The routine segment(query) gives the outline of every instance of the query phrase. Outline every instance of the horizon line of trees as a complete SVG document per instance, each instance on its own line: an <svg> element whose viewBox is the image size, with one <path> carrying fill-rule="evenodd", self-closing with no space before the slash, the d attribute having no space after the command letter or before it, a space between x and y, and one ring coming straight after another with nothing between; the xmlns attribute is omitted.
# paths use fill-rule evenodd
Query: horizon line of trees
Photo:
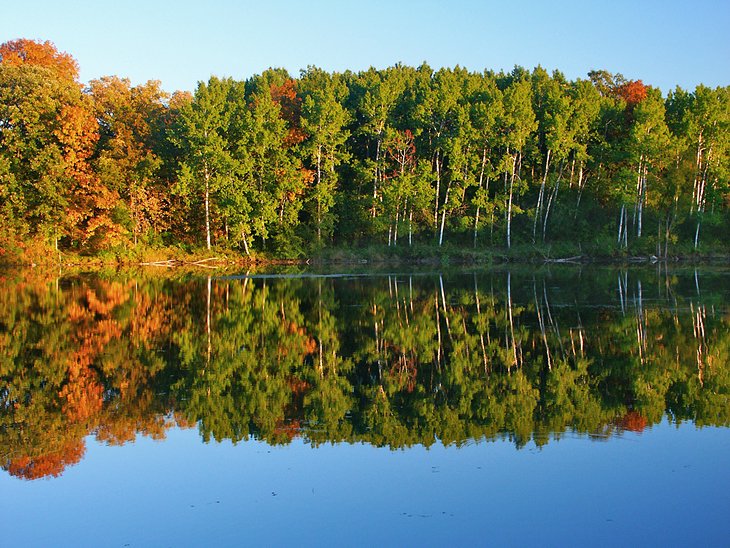
<svg viewBox="0 0 730 548"><path fill-rule="evenodd" d="M86 254L161 245L220 247L245 253L295 257L333 245L381 243L396 247L424 243L480 247L567 242L600 252L647 251L666 257L675 248L726 247L730 203L729 172L730 86L671 91L664 98L659 90L606 71L591 71L586 79L567 80L561 72L516 67L510 72L472 72L460 67L433 70L426 64L336 74L308 66L296 79L282 69L269 69L244 81L214 77L199 83L194 93L166 94L154 80L134 87L129 80L112 75L81 85L76 61L49 43L20 39L0 44L0 248L31 240Z"/></svg>

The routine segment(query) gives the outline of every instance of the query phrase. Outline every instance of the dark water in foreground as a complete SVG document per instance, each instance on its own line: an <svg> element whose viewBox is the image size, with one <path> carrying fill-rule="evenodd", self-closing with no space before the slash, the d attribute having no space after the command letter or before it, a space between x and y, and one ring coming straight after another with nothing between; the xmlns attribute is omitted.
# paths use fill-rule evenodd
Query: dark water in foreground
<svg viewBox="0 0 730 548"><path fill-rule="evenodd" d="M631 270L569 268L438 273L429 272L318 277L155 275L149 271L47 278L32 272L6 273L0 295L0 521L5 545L47 545L354 544L727 545L730 531L730 272L721 270Z"/></svg>

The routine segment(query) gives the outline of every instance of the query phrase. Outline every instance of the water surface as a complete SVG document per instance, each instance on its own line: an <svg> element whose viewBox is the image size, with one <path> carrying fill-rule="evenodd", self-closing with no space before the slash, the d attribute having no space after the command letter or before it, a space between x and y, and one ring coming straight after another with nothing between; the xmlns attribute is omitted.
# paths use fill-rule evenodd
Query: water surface
<svg viewBox="0 0 730 548"><path fill-rule="evenodd" d="M148 271L47 276L31 271L5 274L0 308L0 485L7 543L30 545L168 545L264 543L269 544L581 544L725 545L729 536L730 476L726 470L730 452L729 273L723 270L553 268L464 272L397 272L340 276L202 275Z"/></svg>

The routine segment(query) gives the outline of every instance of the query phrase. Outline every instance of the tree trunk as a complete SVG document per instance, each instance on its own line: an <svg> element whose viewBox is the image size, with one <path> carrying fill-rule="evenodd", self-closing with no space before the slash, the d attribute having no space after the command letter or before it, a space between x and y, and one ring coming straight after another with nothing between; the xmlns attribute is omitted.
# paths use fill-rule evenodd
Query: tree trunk
<svg viewBox="0 0 730 548"><path fill-rule="evenodd" d="M583 162L581 161L579 167L578 184L577 182L578 188L578 194L574 219L577 219L577 217L581 200L584 186L583 177Z"/></svg>
<svg viewBox="0 0 730 548"><path fill-rule="evenodd" d="M210 250L211 248L210 215L210 174L206 165L204 170L205 188L205 194L204 198L205 204L205 212L206 234L206 241L207 249Z"/></svg>
<svg viewBox="0 0 730 548"><path fill-rule="evenodd" d="M644 191L645 179L645 174L644 158L643 154L640 158L637 181L637 204L636 208L637 214L637 238L640 238L642 233L642 222L643 204L645 189Z"/></svg>
<svg viewBox="0 0 730 548"><path fill-rule="evenodd" d="M375 218L377 214L377 201L378 193L379 171L379 157L380 153L381 143L380 133L378 133L376 148L375 165L375 170L373 184L373 203L371 212L372 218Z"/></svg>
<svg viewBox="0 0 730 548"><path fill-rule="evenodd" d="M443 241L444 228L445 224L445 220L447 212L447 207L449 198L449 194L451 185L451 179L448 184L445 199L442 208L442 215L439 236L439 246L441 246Z"/></svg>
<svg viewBox="0 0 730 548"><path fill-rule="evenodd" d="M411 209L409 211L409 232L408 236L409 246L412 246L412 222L413 212L413 208L411 205Z"/></svg>
<svg viewBox="0 0 730 548"><path fill-rule="evenodd" d="M134 188L130 188L130 207L132 215L133 221L133 243L136 248L138 241L137 233L138 235L138 220L136 199L135 192Z"/></svg>
<svg viewBox="0 0 730 548"><path fill-rule="evenodd" d="M544 173L541 183L536 206L535 212L535 216L533 226L533 234L532 243L535 244L536 236L536 229L538 222L538 218L542 219L541 213L542 211L542 204L544 197L544 192L546 184L546 180L548 175L551 152L551 149L548 149L546 156L546 160L545 164Z"/></svg>
<svg viewBox="0 0 730 548"><path fill-rule="evenodd" d="M321 244L321 224L322 220L321 209L321 199L320 195L321 189L321 146L319 146L317 150L317 238L318 244Z"/></svg>
<svg viewBox="0 0 730 548"><path fill-rule="evenodd" d="M485 147L483 151L480 173L478 185L478 190L481 190L483 185L485 168L487 156L487 148ZM477 238L479 221L480 213L480 205L478 205L475 215L474 229L473 240L473 247L476 248L477 246ZM488 180L487 182L487 189L488 187Z"/></svg>
<svg viewBox="0 0 730 548"><path fill-rule="evenodd" d="M621 242L623 233L625 214L625 206L626 205L622 204L620 215L618 230L617 240L617 244L620 249L621 245Z"/></svg>
<svg viewBox="0 0 730 548"><path fill-rule="evenodd" d="M511 220L512 212L513 194L513 190L516 173L517 162L518 158L518 154L516 152L513 158L513 163L509 186L508 202L507 211L507 225L506 230L507 248L510 249L511 247Z"/></svg>
<svg viewBox="0 0 730 548"><path fill-rule="evenodd" d="M559 184L562 178L563 171L564 167L564 163L563 163L549 199L545 209L545 213L543 222L542 233L542 239L543 243L545 242L546 232L547 225L552 205L556 198L559 188Z"/></svg>
<svg viewBox="0 0 730 548"><path fill-rule="evenodd" d="M440 185L441 171L440 154L440 150L437 150L436 153L436 191L435 196L434 219L434 224L437 229L438 226L438 215L439 203Z"/></svg>

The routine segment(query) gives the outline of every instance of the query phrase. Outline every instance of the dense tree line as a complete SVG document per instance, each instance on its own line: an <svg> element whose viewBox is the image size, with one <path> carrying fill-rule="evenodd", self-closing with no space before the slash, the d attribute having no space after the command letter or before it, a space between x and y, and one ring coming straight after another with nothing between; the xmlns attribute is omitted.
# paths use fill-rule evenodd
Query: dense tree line
<svg viewBox="0 0 730 548"><path fill-rule="evenodd" d="M270 69L245 81L213 77L191 93L166 94L156 81L137 86L113 75L81 85L75 60L50 44L20 39L0 45L0 224L3 249L31 241L88 254L109 250L123 252L142 246L201 246L294 258L328 246L379 243L391 246L422 244L509 248L517 244L539 246L566 241L583 250L606 253L639 252L665 256L683 248L727 249L724 234L728 231L730 88L661 91L619 75L597 70L572 82L557 71L514 69L510 73L396 65L383 70L331 73L310 66L295 79L282 69Z"/></svg>
<svg viewBox="0 0 730 548"><path fill-rule="evenodd" d="M352 279L212 278L87 275L49 279L31 270L4 280L8 290L0 293L0 467L26 479L58 474L84 457L84 437L94 434L101 443L124 444L139 435L163 437L170 426L198 427L203 440L240 440L252 437L277 445L299 437L314 445L326 442L366 443L397 448L413 445L456 444L509 437L519 447L531 441L540 446L567 432L602 438L627 431L639 431L663 420L720 426L730 426L730 326L725 313L725 276L694 278L691 273L656 276L652 271L551 272L490 272L457 276L398 276Z"/></svg>

